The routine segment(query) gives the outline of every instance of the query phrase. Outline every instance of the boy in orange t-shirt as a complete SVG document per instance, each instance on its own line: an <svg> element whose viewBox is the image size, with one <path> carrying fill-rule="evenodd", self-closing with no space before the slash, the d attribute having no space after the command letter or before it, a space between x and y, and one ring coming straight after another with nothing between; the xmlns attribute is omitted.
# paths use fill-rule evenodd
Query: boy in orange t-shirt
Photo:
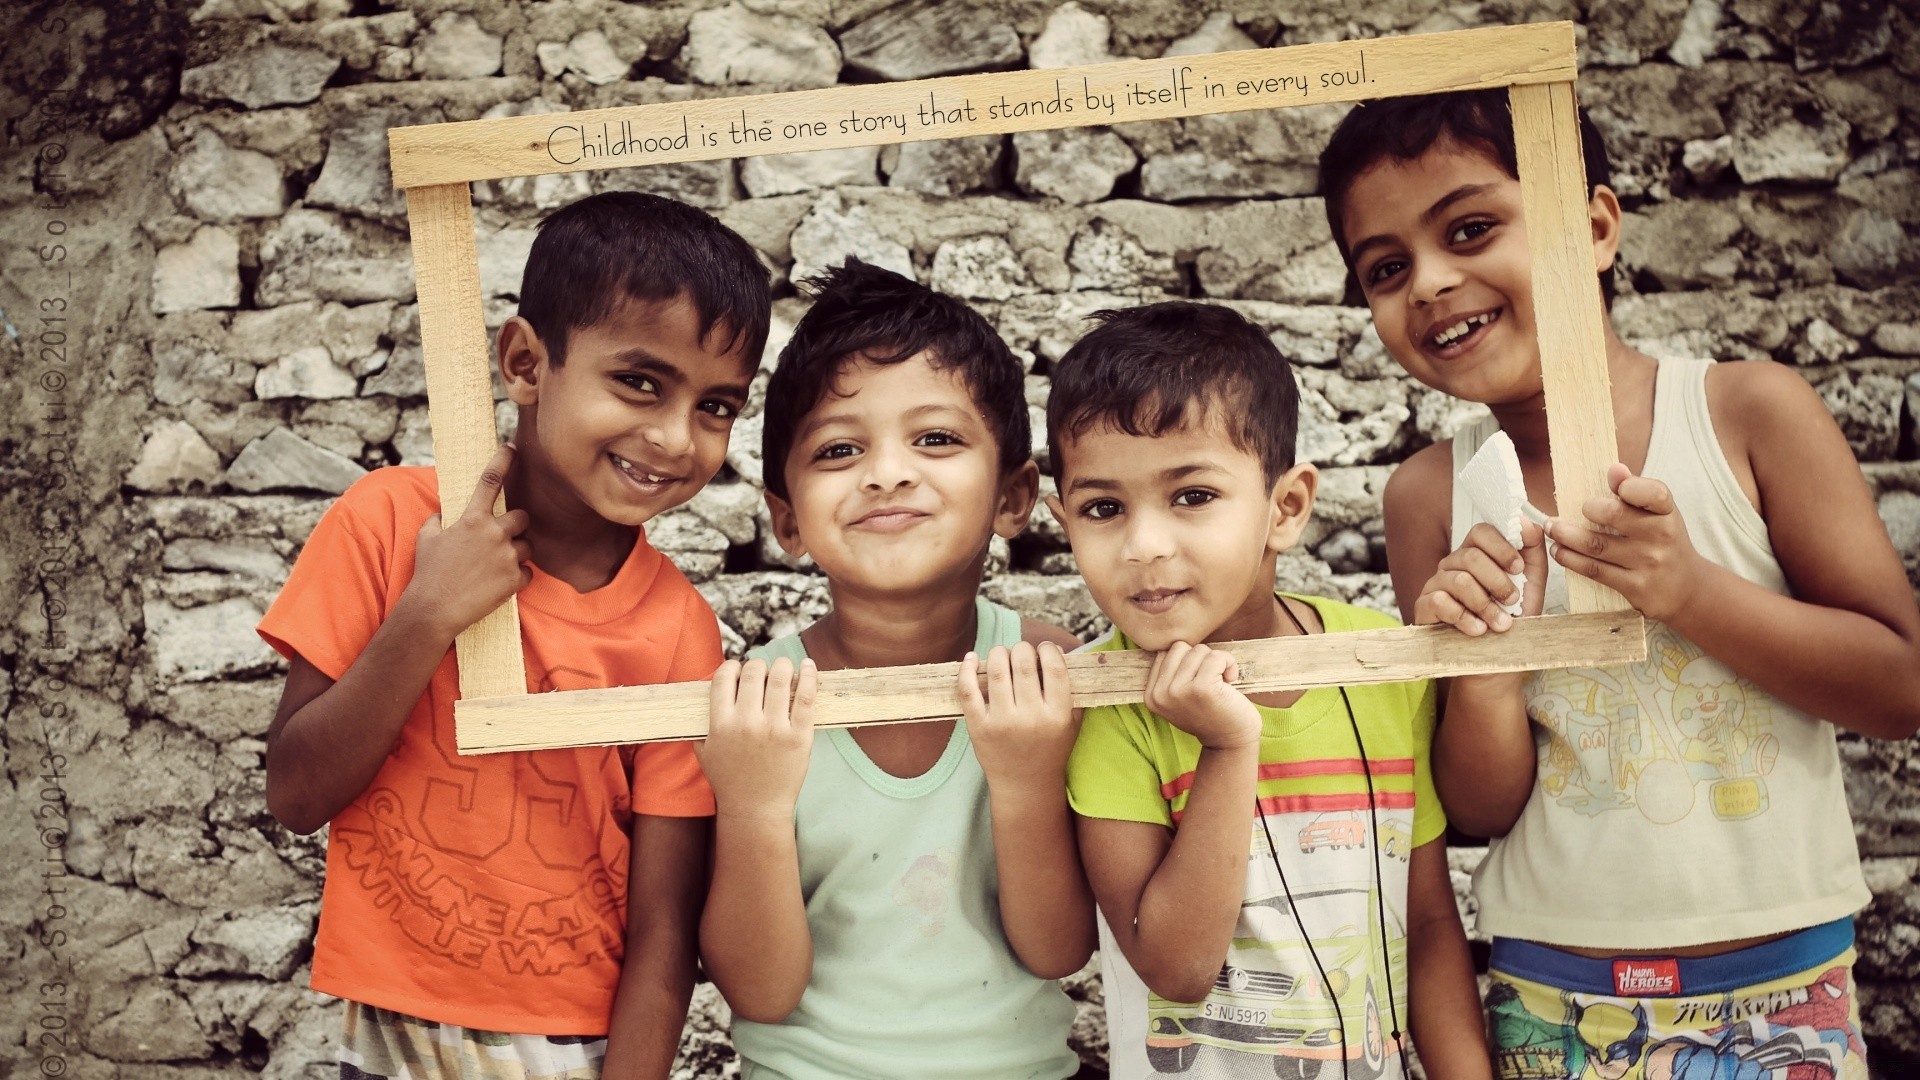
<svg viewBox="0 0 1920 1080"><path fill-rule="evenodd" d="M289 660L287 683L267 740L267 805L280 822L301 833L332 826L311 985L347 1000L342 1077L450 1076L508 1080L665 1077L674 1055L693 982L696 930L705 881L712 796L688 744L457 756L454 742L455 636L510 596L518 595L529 692L707 678L722 659L717 621L685 577L644 539L642 523L694 496L718 470L768 331L768 280L750 246L704 212L655 196L611 192L574 203L544 220L526 266L519 314L500 329L496 351L509 398L519 407L518 436L490 462L470 503L443 529L432 468L380 468L351 487L321 520L258 632ZM503 489L509 512L491 511Z"/></svg>

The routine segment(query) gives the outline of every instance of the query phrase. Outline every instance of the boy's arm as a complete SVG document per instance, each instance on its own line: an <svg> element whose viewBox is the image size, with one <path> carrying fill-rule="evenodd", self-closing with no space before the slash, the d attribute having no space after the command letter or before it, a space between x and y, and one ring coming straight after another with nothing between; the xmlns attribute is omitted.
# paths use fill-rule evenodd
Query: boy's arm
<svg viewBox="0 0 1920 1080"><path fill-rule="evenodd" d="M1169 1001L1192 1002L1206 998L1224 962L1244 898L1249 839L1256 801L1261 719L1256 707L1230 685L1237 673L1228 654L1178 642L1155 658L1148 680L1147 707L1200 740L1202 746L1182 817L1174 830L1158 824L1080 817L1079 842L1093 892L1124 954L1149 988Z"/></svg>
<svg viewBox="0 0 1920 1080"><path fill-rule="evenodd" d="M678 1049L695 978L697 928L706 885L711 823L706 817L666 817L636 814L632 823L628 900L629 922L626 955L612 1013L602 1074L605 1080L633 1080L668 1077Z"/></svg>
<svg viewBox="0 0 1920 1080"><path fill-rule="evenodd" d="M1561 563L1617 589L1647 616L1665 622L1736 673L1787 703L1846 728L1880 738L1905 738L1920 730L1920 609L1849 446L1816 392L1795 371L1769 361L1730 364L1711 372L1708 385L1716 425L1727 424L1745 444L1770 541L1794 595L1779 595L1697 554L1665 486L1615 465L1608 475L1613 494L1587 502L1584 515L1621 535L1606 535L1564 519L1551 525Z"/></svg>
<svg viewBox="0 0 1920 1080"><path fill-rule="evenodd" d="M1410 1021L1418 1054L1428 1076L1438 1080L1479 1080L1491 1077L1491 1067L1484 1037L1481 1006L1473 966L1450 882L1444 837L1414 848L1409 866L1407 935Z"/></svg>
<svg viewBox="0 0 1920 1080"><path fill-rule="evenodd" d="M1535 779L1535 747L1524 704L1525 673L1454 677L1439 684L1442 719L1435 736L1431 759L1436 787L1451 823L1466 832L1487 837L1505 835L1522 812ZM1451 485L1449 444L1442 443L1416 454L1393 473L1384 492L1383 505L1390 572L1404 623L1442 621L1439 613L1419 610L1422 598L1429 597L1437 579L1451 582L1488 619L1496 618L1498 604L1488 611L1485 589L1470 569L1443 571L1440 567L1450 554ZM1537 613L1544 589L1545 565L1536 544L1534 564L1529 569L1528 608ZM1499 585L1512 589L1505 572L1490 555L1480 569ZM1494 544L1509 561L1514 553L1498 536L1478 535ZM1462 626L1463 632L1485 633L1487 623ZM1458 553L1472 559L1469 548Z"/></svg>
<svg viewBox="0 0 1920 1080"><path fill-rule="evenodd" d="M391 613L336 683L303 657L292 658L281 702L267 735L267 804L276 819L297 833L311 833L329 821L364 791L383 765L407 719L459 632L492 610L528 582L532 573L523 564L530 554L520 535L527 526L527 513L517 510L495 518L492 510L511 463L512 450L504 445L487 467L467 511L445 531L437 514L420 530L414 574Z"/></svg>
<svg viewBox="0 0 1920 1080"><path fill-rule="evenodd" d="M700 747L700 760L716 798L713 874L699 928L700 951L708 974L736 1014L754 1022L780 1023L795 1009L811 977L812 946L800 874L794 815L811 751L815 676L812 661L804 662L797 679L790 661L778 659L771 668L758 659L724 664L714 675L710 735Z"/></svg>
<svg viewBox="0 0 1920 1080"><path fill-rule="evenodd" d="M988 685L984 698L978 682L979 658L970 653L963 663L958 684L969 735L988 782L1001 922L1014 953L1031 973L1045 979L1063 978L1084 966L1096 943L1092 898L1080 863L1066 791L1066 768L1077 728L1064 654L1052 637L1039 650L1024 642L1012 649L996 646L986 658Z"/></svg>

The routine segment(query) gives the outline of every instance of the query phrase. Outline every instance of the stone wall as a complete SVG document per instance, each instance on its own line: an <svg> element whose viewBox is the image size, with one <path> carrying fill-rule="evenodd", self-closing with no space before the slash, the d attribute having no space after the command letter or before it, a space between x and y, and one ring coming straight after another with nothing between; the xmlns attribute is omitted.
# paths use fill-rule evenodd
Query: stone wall
<svg viewBox="0 0 1920 1080"><path fill-rule="evenodd" d="M1920 243L1920 38L1907 8L1864 0L1510 0L1352 4L1246 0L1216 10L1178 2L690 0L644 5L598 0L146 0L116 4L31 3L0 66L8 139L0 175L1 236L0 437L0 701L6 780L0 850L0 878L0 1071L93 1078L325 1077L336 1011L305 987L324 841L288 835L264 811L262 752L282 668L251 632L327 501L370 467L431 460L403 203L386 182L386 127L824 85L1552 19L1581 23L1583 97L1611 142L1627 218L1617 325L1651 352L1776 359L1796 366L1841 419L1911 573L1920 581ZM1211 297L1241 309L1302 364L1304 453L1327 469L1311 535L1281 563L1284 584L1390 609L1378 498L1392 464L1456 426L1468 411L1401 378L1349 295L1312 191L1313 157L1341 111L1322 107L1120 127L476 184L488 322L510 315L533 224L544 211L596 190L658 190L712 209L762 251L780 283L776 338L804 309L787 282L853 253L974 301L1031 367L1029 398L1039 416L1048 372L1090 310L1166 296ZM1863 1000L1883 1075L1920 1066L1920 761L1911 746L1846 739L1850 794L1876 900L1861 922ZM823 610L822 582L771 544L758 494L758 419L746 417L717 484L650 530L715 604L734 648L801 625ZM1101 624L1045 514L997 558L992 596L1085 634ZM733 1075L710 988L688 1032L683 1076ZM1098 1057L1101 1025L1088 1016L1081 1041Z"/></svg>

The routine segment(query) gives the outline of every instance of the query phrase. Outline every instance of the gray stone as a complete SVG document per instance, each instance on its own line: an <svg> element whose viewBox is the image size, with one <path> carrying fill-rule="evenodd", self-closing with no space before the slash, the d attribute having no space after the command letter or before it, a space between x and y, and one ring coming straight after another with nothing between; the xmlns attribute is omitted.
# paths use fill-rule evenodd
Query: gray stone
<svg viewBox="0 0 1920 1080"><path fill-rule="evenodd" d="M263 43L197 67L186 68L181 77L181 94L189 99L208 102L230 100L250 109L314 101L340 64L338 58L316 50Z"/></svg>
<svg viewBox="0 0 1920 1080"><path fill-rule="evenodd" d="M716 216L725 224L743 237L778 268L792 261L791 237L796 227L815 205L814 197L808 193L789 196L759 198L737 202L721 209Z"/></svg>
<svg viewBox="0 0 1920 1080"><path fill-rule="evenodd" d="M417 397L426 395L423 353L419 344L396 346L385 366L364 381L361 390L362 395L384 395L394 397Z"/></svg>
<svg viewBox="0 0 1920 1080"><path fill-rule="evenodd" d="M1075 237L1068 260L1073 270L1073 287L1076 291L1092 289L1125 292L1140 290L1179 291L1184 282L1178 266L1170 255L1152 253L1132 237L1118 230L1096 228Z"/></svg>
<svg viewBox="0 0 1920 1080"><path fill-rule="evenodd" d="M1841 371L1817 384L1817 388L1845 435L1856 457L1863 461L1889 460L1893 457L1899 435L1899 416L1904 390L1901 380L1891 375L1868 372Z"/></svg>
<svg viewBox="0 0 1920 1080"><path fill-rule="evenodd" d="M1083 580L1077 573L1055 576L1016 573L997 576L985 582L981 591L983 595L1028 617L1063 628L1083 640L1090 640L1105 631L1110 624L1087 591Z"/></svg>
<svg viewBox="0 0 1920 1080"><path fill-rule="evenodd" d="M352 114L329 134L326 155L320 173L303 198L308 206L327 207L391 223L404 220L406 212L405 195L393 186L387 135L388 128L432 122L427 115L379 110Z"/></svg>
<svg viewBox="0 0 1920 1080"><path fill-rule="evenodd" d="M881 164L889 186L935 195L949 196L995 186L1005 143L1001 136L991 135L900 144L882 150Z"/></svg>
<svg viewBox="0 0 1920 1080"><path fill-rule="evenodd" d="M666 555L691 582L708 581L720 572L729 545L728 538L701 518L682 507L656 517L647 523L645 531L649 544Z"/></svg>
<svg viewBox="0 0 1920 1080"><path fill-rule="evenodd" d="M1676 63L1689 68L1699 68L1715 50L1718 26L1722 16L1722 8L1719 0L1691 0L1681 20L1676 36L1667 51L1670 58Z"/></svg>
<svg viewBox="0 0 1920 1080"><path fill-rule="evenodd" d="M777 637L797 632L826 614L830 608L825 578L818 575L787 572L755 572L722 576L697 586L724 625L730 627L749 645L757 645Z"/></svg>
<svg viewBox="0 0 1920 1080"><path fill-rule="evenodd" d="M337 454L314 445L280 427L244 448L229 468L227 478L229 485L242 491L259 492L274 490L312 490L340 494L366 472L361 466Z"/></svg>
<svg viewBox="0 0 1920 1080"><path fill-rule="evenodd" d="M632 63L615 49L607 35L601 29L592 29L578 34L562 47L541 46L540 59L543 67L551 76L570 71L577 74L593 86L603 86L622 80L627 76Z"/></svg>
<svg viewBox="0 0 1920 1080"><path fill-rule="evenodd" d="M501 67L503 44L500 38L486 32L471 15L446 12L436 17L427 31L415 40L412 47L414 71L427 79L464 79L494 75Z"/></svg>
<svg viewBox="0 0 1920 1080"><path fill-rule="evenodd" d="M1920 566L1920 493L1896 490L1885 493L1878 500L1878 511L1895 549L1908 564L1910 573ZM1920 375L1908 381L1909 403L1920 394Z"/></svg>
<svg viewBox="0 0 1920 1080"><path fill-rule="evenodd" d="M319 26L319 41L324 48L351 69L363 71L374 66L382 55L382 49L403 46L410 42L418 31L419 18L413 11L398 11L381 15L333 20Z"/></svg>
<svg viewBox="0 0 1920 1080"><path fill-rule="evenodd" d="M1371 569L1371 547L1367 537L1356 529L1340 529L1314 547L1314 554L1325 563L1336 573L1361 573Z"/></svg>
<svg viewBox="0 0 1920 1080"><path fill-rule="evenodd" d="M1199 28L1190 34L1174 40L1162 53L1162 57L1171 57L1206 54L1259 48L1258 43L1238 28L1233 13L1226 11L1215 11L1209 15Z"/></svg>
<svg viewBox="0 0 1920 1080"><path fill-rule="evenodd" d="M1414 391L1414 429L1429 443L1451 438L1464 427L1487 416L1488 412L1484 405L1465 401L1425 387L1415 387Z"/></svg>
<svg viewBox="0 0 1920 1080"><path fill-rule="evenodd" d="M239 245L232 233L216 226L206 226L196 231L188 241L161 249L156 256L152 274L152 309L156 314L214 308L232 308L240 303Z"/></svg>
<svg viewBox="0 0 1920 1080"><path fill-rule="evenodd" d="M1905 356L1920 356L1920 323L1910 322L1886 322L1876 327L1872 334L1873 345L1880 351L1888 355ZM1909 413L1920 419L1920 408L1915 408L1910 404Z"/></svg>
<svg viewBox="0 0 1920 1080"><path fill-rule="evenodd" d="M772 155L749 158L741 165L741 181L749 194L756 197L787 194L846 185L873 185L878 183L879 147L867 146Z"/></svg>
<svg viewBox="0 0 1920 1080"><path fill-rule="evenodd" d="M777 14L760 14L736 3L694 14L688 24L688 41L681 58L692 80L710 85L765 84L795 87L824 87L836 84L841 64L840 49L825 30L799 19Z"/></svg>
<svg viewBox="0 0 1920 1080"><path fill-rule="evenodd" d="M1732 285L1742 263L1739 248L1731 242L1744 228L1739 214L1728 202L1699 199L1652 204L1639 213L1629 214L1623 226L1621 257L1629 271L1647 271L1668 290Z"/></svg>
<svg viewBox="0 0 1920 1080"><path fill-rule="evenodd" d="M1682 152L1682 166L1696 183L1707 184L1717 181L1733 163L1733 140L1730 134L1711 139L1691 140L1684 144Z"/></svg>
<svg viewBox="0 0 1920 1080"><path fill-rule="evenodd" d="M931 0L909 0L885 10L844 32L839 40L847 65L857 72L884 80L897 81L1012 67L1022 60L1021 42L1015 30L1003 19L979 19L969 7Z"/></svg>
<svg viewBox="0 0 1920 1080"><path fill-rule="evenodd" d="M1107 62L1113 58L1110 52L1111 26L1106 16L1087 11L1074 0L1068 0L1050 13L1041 32L1032 42L1028 50L1028 67L1036 69L1066 68Z"/></svg>
<svg viewBox="0 0 1920 1080"><path fill-rule="evenodd" d="M740 197L733 160L668 163L639 168L611 170L593 175L600 191L638 191L657 194L709 210L717 210L736 203Z"/></svg>
<svg viewBox="0 0 1920 1080"><path fill-rule="evenodd" d="M476 241L482 292L485 297L509 297L518 300L525 268L536 233L532 227L508 227L497 230L481 229Z"/></svg>
<svg viewBox="0 0 1920 1080"><path fill-rule="evenodd" d="M226 678L261 670L274 661L275 655L253 631L263 614L251 601L237 598L183 611L163 602L149 601L144 606L147 642L156 673L165 679L187 682Z"/></svg>
<svg viewBox="0 0 1920 1080"><path fill-rule="evenodd" d="M1742 180L1751 183L1769 180L1830 181L1848 164L1850 125L1826 102L1796 86L1765 94L1757 90L1736 97L1732 103L1733 164Z"/></svg>
<svg viewBox="0 0 1920 1080"><path fill-rule="evenodd" d="M347 399L313 401L301 409L294 418L296 433L307 427L325 426L342 428L352 432L359 440L376 446L388 441L397 429L399 408L392 399L385 397L360 397Z"/></svg>
<svg viewBox="0 0 1920 1080"><path fill-rule="evenodd" d="M192 425L179 421L162 421L153 428L142 447L139 459L125 479L129 486L148 492L169 492L190 490L196 487L206 491L216 485L222 472L219 457Z"/></svg>
<svg viewBox="0 0 1920 1080"><path fill-rule="evenodd" d="M1804 70L1818 66L1853 67L1868 63L1885 55L1893 41L1892 6L1873 3L1828 3L1809 5L1811 15L1792 37L1796 67Z"/></svg>
<svg viewBox="0 0 1920 1080"><path fill-rule="evenodd" d="M1038 291L1010 246L999 236L981 236L942 244L935 252L929 283L936 290L971 300L1002 301L1018 295L1028 295Z"/></svg>
<svg viewBox="0 0 1920 1080"><path fill-rule="evenodd" d="M1607 65L1629 65L1639 63L1643 57L1664 53L1676 42L1688 11L1690 0L1651 0L1642 4L1599 5L1588 14L1586 48L1590 62Z"/></svg>
<svg viewBox="0 0 1920 1080"><path fill-rule="evenodd" d="M742 480L757 487L764 486L763 462L760 448L764 422L763 414L757 412L736 421L730 432L729 447L726 459L727 464Z"/></svg>
<svg viewBox="0 0 1920 1080"><path fill-rule="evenodd" d="M1304 460L1337 465L1363 464L1379 460L1394 446L1411 412L1406 402L1404 384L1396 380L1349 380L1344 376L1315 369L1302 370L1298 457Z"/></svg>
<svg viewBox="0 0 1920 1080"><path fill-rule="evenodd" d="M186 312L162 317L151 344L154 361L153 395L161 403L175 405L202 402L232 405L249 400L254 373L251 364L237 363L224 347L225 332L218 317L209 312Z"/></svg>
<svg viewBox="0 0 1920 1080"><path fill-rule="evenodd" d="M275 980L285 979L292 973L302 951L312 937L318 904L305 904L232 914L225 918L204 920L191 936L195 949L176 969L179 975L190 977L224 974L252 976Z"/></svg>
<svg viewBox="0 0 1920 1080"><path fill-rule="evenodd" d="M1317 189L1318 155L1349 108L1345 105L1314 105L1195 117L1170 125L1128 125L1124 130L1145 159L1141 175L1141 194L1148 198L1166 200L1227 197L1312 195Z"/></svg>
<svg viewBox="0 0 1920 1080"><path fill-rule="evenodd" d="M759 489L753 485L741 483L711 483L705 487L684 506L685 511L701 520L724 537L729 545L736 546L753 542L757 532L756 516L764 502Z"/></svg>
<svg viewBox="0 0 1920 1080"><path fill-rule="evenodd" d="M170 542L162 553L161 566L168 571L204 570L248 576L277 585L285 581L290 568L269 540L255 538L241 538L225 541L188 537Z"/></svg>
<svg viewBox="0 0 1920 1080"><path fill-rule="evenodd" d="M328 212L296 208L288 212L261 241L260 254L262 273L256 288L257 302L269 306L311 299L334 300L352 303L382 300L411 300L414 290L411 256L403 238L387 230L370 224L345 220Z"/></svg>
<svg viewBox="0 0 1920 1080"><path fill-rule="evenodd" d="M285 184L278 165L269 156L249 150L234 150L211 128L200 129L168 175L169 190L186 209L201 220L219 223L279 216L285 208Z"/></svg>
<svg viewBox="0 0 1920 1080"><path fill-rule="evenodd" d="M83 1040L87 1050L108 1059L129 1062L153 1062L204 1058L213 1051L193 1016L187 1001L174 991L170 981L152 981L133 984L124 995L98 995L95 1000L103 1014L89 1025Z"/></svg>
<svg viewBox="0 0 1920 1080"><path fill-rule="evenodd" d="M846 208L837 193L831 193L821 199L791 234L792 263L791 276L797 282L827 267L840 265L848 256L856 256L866 261L917 279L909 249L900 240L882 233L865 204Z"/></svg>
<svg viewBox="0 0 1920 1080"><path fill-rule="evenodd" d="M255 381L255 396L263 400L282 398L344 398L354 396L359 386L352 374L334 363L327 349L322 346L309 346L288 354L269 366L261 369Z"/></svg>
<svg viewBox="0 0 1920 1080"><path fill-rule="evenodd" d="M1862 208L1853 211L1826 247L1825 252L1837 273L1846 281L1867 288L1876 288L1894 284L1920 267L1920 245L1901 222L1874 209Z"/></svg>
<svg viewBox="0 0 1920 1080"><path fill-rule="evenodd" d="M181 727L198 733L216 744L225 744L235 739L264 736L280 700L281 682L275 678L248 682L182 683L168 688L158 707L161 715Z"/></svg>
<svg viewBox="0 0 1920 1080"><path fill-rule="evenodd" d="M435 464L428 410L422 406L404 410L401 414L396 432L392 439L393 448L400 456L399 464L410 466Z"/></svg>
<svg viewBox="0 0 1920 1080"><path fill-rule="evenodd" d="M1131 147L1111 130L1077 128L1017 133L1012 137L1016 159L1016 183L1023 191L1055 197L1069 203L1084 204L1106 198L1112 192L1115 182L1138 165L1138 158Z"/></svg>

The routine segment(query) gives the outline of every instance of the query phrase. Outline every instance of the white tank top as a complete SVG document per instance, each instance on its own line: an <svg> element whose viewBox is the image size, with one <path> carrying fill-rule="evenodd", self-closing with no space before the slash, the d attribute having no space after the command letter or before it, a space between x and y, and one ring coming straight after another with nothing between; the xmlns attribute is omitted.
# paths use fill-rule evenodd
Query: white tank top
<svg viewBox="0 0 1920 1080"><path fill-rule="evenodd" d="M1495 840L1474 878L1482 932L1566 946L1639 950L1689 946L1797 930L1853 914L1869 902L1844 791L1834 726L1777 700L1660 622L1648 621L1648 659L1618 668L1541 670L1528 679L1526 697L1538 753L1537 780L1520 818L1505 838ZM1699 554L1776 593L1790 593L1763 520L1741 490L1714 433L1703 383L1712 360L1662 360L1658 368L1650 445L1643 474L1667 484ZM1488 417L1459 432L1453 446L1455 474L1497 427ZM1478 518L1456 486L1451 517L1455 547ZM1564 570L1552 563L1546 601L1549 614L1566 612Z"/></svg>

